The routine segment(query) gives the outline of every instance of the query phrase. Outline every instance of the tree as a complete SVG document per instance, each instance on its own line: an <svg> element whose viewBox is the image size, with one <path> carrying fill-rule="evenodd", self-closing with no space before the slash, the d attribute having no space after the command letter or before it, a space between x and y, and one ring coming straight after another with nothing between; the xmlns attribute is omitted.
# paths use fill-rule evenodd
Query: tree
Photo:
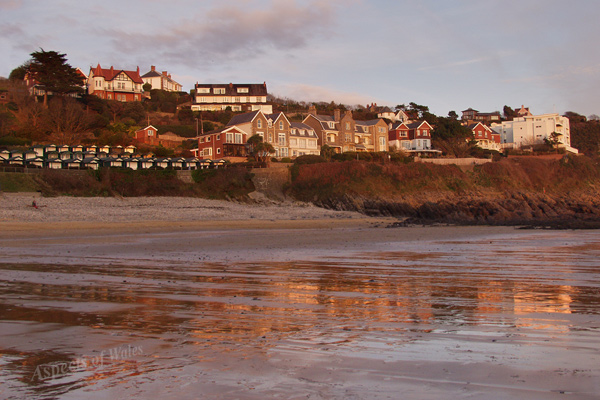
<svg viewBox="0 0 600 400"><path fill-rule="evenodd" d="M509 121L512 121L517 115L517 113L510 107L506 105L505 105L503 109L504 118Z"/></svg>
<svg viewBox="0 0 600 400"><path fill-rule="evenodd" d="M452 138L454 137L467 138L472 136L472 131L463 125L459 121L449 117L447 118L439 117L436 125L432 132L432 136L437 138L444 139Z"/></svg>
<svg viewBox="0 0 600 400"><path fill-rule="evenodd" d="M51 135L51 139L57 143L69 145L79 144L88 130L92 119L78 102L74 99L70 97L56 97L49 102L44 121Z"/></svg>
<svg viewBox="0 0 600 400"><path fill-rule="evenodd" d="M448 115L448 119L449 118L453 120L458 120L458 115L455 111L451 110L453 111L449 111Z"/></svg>
<svg viewBox="0 0 600 400"><path fill-rule="evenodd" d="M264 142L262 136L255 134L249 138L247 142L249 146L249 153L253 156L256 161L267 165L270 159L270 154L276 153L274 147L269 143Z"/></svg>
<svg viewBox="0 0 600 400"><path fill-rule="evenodd" d="M321 148L320 154L324 159L329 161L334 154L335 153L334 149L330 146L326 144L324 144Z"/></svg>
<svg viewBox="0 0 600 400"><path fill-rule="evenodd" d="M145 92L150 92L152 89L152 85L149 83L145 83L142 87Z"/></svg>
<svg viewBox="0 0 600 400"><path fill-rule="evenodd" d="M77 70L69 65L66 61L66 55L53 51L45 51L41 48L40 51L31 53L32 59L28 65L27 72L37 83L38 87L45 92L44 97L44 104L46 104L48 91L61 96L72 93L83 93L84 78Z"/></svg>
<svg viewBox="0 0 600 400"><path fill-rule="evenodd" d="M13 69L9 75L9 80L12 81L23 81L25 78L29 64L29 62L25 63L20 66Z"/></svg>
<svg viewBox="0 0 600 400"><path fill-rule="evenodd" d="M544 139L544 143L553 149L555 149L558 153L558 147L561 142L559 137L563 135L555 131L551 133L549 137L545 138Z"/></svg>
<svg viewBox="0 0 600 400"><path fill-rule="evenodd" d="M564 116L568 118L571 124L576 123L582 123L587 121L586 117L580 114L570 111L566 111L568 112L565 112Z"/></svg>

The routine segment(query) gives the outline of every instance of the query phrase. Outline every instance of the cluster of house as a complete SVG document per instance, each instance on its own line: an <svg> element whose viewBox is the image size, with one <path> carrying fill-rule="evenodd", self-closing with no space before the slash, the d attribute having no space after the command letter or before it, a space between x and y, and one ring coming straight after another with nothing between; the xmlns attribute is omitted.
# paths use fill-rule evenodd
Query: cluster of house
<svg viewBox="0 0 600 400"><path fill-rule="evenodd" d="M194 150L197 157L207 159L247 157L247 148L246 143L251 136L260 135L263 141L272 145L275 151L274 156L278 158L320 154L322 147L327 146L334 152L377 152L388 151L393 147L416 153L440 153L431 148L431 126L426 122L398 122L390 125L382 118L366 121L355 120L351 111L346 111L343 115L340 109L335 110L333 116L318 114L315 107L311 107L307 116L300 122L292 122L283 112L269 113L262 110L252 111L234 116L225 127L198 136L198 148Z"/></svg>
<svg viewBox="0 0 600 400"><path fill-rule="evenodd" d="M213 168L218 168L224 164L224 160L204 160L194 157L190 158L178 157L168 158L156 157L151 154L138 154L134 146L68 146L46 145L37 145L25 150L0 150L0 165L14 167L61 169L91 169L96 170L102 167L138 169L181 169L191 170Z"/></svg>
<svg viewBox="0 0 600 400"><path fill-rule="evenodd" d="M542 144L545 140L554 139L558 141L559 146L572 153L578 153L577 149L571 147L570 126L569 119L556 113L537 115L533 115L528 108L523 105L515 110L515 116L512 120L502 121L500 112L482 113L471 108L462 111L462 119L472 131L477 144L482 148L501 151L505 149L518 149L538 144Z"/></svg>
<svg viewBox="0 0 600 400"><path fill-rule="evenodd" d="M411 121L404 111L379 113L378 119L366 121L355 120L350 110L342 114L340 110L335 110L333 116L318 114L312 106L302 122L291 122L283 112L269 113L260 109L234 116L224 128L203 134L198 137L198 148L193 150L198 158L207 159L237 158L247 156L247 140L254 135L260 135L264 142L270 143L275 151L274 156L279 158L315 154L319 154L323 146L327 146L337 153L348 152L374 152L387 151L395 149L418 155L440 155L440 151L432 148L431 139L432 126L427 121ZM541 143L555 133L560 145L569 151L577 153L570 145L569 120L556 114L532 115L527 108L521 107L526 113L509 121L501 121L498 113L480 113L471 109L463 111L463 124L469 128L478 146L484 149L501 151L508 148L521 148L528 145Z"/></svg>
<svg viewBox="0 0 600 400"><path fill-rule="evenodd" d="M431 147L431 126L426 122L411 121L403 111L379 113L377 119L366 121L355 121L350 110L343 114L337 109L333 116L317 114L316 109L312 106L302 122L291 122L283 112L273 113L272 106L267 103L267 84L205 84L195 83L191 109L195 111L220 111L228 109L244 113L236 116L222 129L198 135L198 147L195 151L198 158L213 160L224 158L245 157L247 150L245 144L250 136L259 135L275 149L275 157L295 157L307 154L319 154L322 147L326 145L336 152L357 151L379 152L395 149L411 153L433 155L441 153ZM470 108L462 112L462 121L473 133L473 138L481 148L500 151L508 148L519 148L543 142L553 136L567 151L578 152L570 146L570 131L568 119L557 114L532 115L528 108L523 106L516 110L516 117L511 121L503 121L499 112L484 113ZM140 70L104 69L98 63L85 77L85 90L104 99L122 101L142 101L144 94L143 86L148 83L155 89L170 91L181 91L182 87L165 71L159 73L153 65L145 75L140 75ZM176 147L186 139L171 133L159 134L155 126L149 126L135 133L138 143ZM35 93L35 82L29 83Z"/></svg>

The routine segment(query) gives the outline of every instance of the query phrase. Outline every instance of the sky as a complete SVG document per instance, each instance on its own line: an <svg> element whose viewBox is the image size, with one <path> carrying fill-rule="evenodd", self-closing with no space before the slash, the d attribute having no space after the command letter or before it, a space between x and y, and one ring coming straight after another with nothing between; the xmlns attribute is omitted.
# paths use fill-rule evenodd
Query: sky
<svg viewBox="0 0 600 400"><path fill-rule="evenodd" d="M525 104L535 114L572 111L585 115L600 114L600 53L598 49L600 0L345 0L105 0L101 1L61 0L0 0L0 76L7 77L13 69L30 59L30 53L42 49L66 54L69 64L82 69L87 74L92 66L132 70L139 66L142 75L154 64L159 71L168 71L188 92L197 83L266 83L270 94L299 101L332 101L349 105L375 104L393 107L412 102L428 106L433 114L445 116L451 110L459 112L470 107L483 112L502 111L505 104L515 109Z"/></svg>

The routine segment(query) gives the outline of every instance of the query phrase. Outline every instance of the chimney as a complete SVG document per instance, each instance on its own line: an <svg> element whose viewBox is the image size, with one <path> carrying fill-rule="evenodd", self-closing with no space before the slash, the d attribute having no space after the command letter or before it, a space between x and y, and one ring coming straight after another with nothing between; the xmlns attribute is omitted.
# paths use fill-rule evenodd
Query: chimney
<svg viewBox="0 0 600 400"><path fill-rule="evenodd" d="M152 65L151 67L151 71L155 71L156 69L156 67Z"/></svg>
<svg viewBox="0 0 600 400"><path fill-rule="evenodd" d="M308 110L308 114L315 116L317 115L317 111L315 106L313 105L311 105Z"/></svg>
<svg viewBox="0 0 600 400"><path fill-rule="evenodd" d="M340 109L335 109L334 112L334 121L339 122L341 118L339 117L341 116Z"/></svg>
<svg viewBox="0 0 600 400"><path fill-rule="evenodd" d="M136 71L139 76L140 71L139 67L138 65Z"/></svg>

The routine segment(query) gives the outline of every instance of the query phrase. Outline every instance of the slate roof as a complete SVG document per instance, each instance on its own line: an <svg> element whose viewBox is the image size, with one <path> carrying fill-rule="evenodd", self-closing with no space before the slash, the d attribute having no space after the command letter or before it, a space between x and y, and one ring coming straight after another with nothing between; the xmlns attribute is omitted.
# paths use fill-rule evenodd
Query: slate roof
<svg viewBox="0 0 600 400"><path fill-rule="evenodd" d="M210 95L214 93L213 89L217 88L220 89L225 89L225 93L219 95L228 96L267 96L267 90L266 83L260 84L235 84L231 83L227 84L200 84L196 83L195 88L196 90L200 88L205 88L211 89ZM249 92L245 93L240 93L236 90L239 88L247 88ZM195 93L201 95L202 93L197 92Z"/></svg>
<svg viewBox="0 0 600 400"><path fill-rule="evenodd" d="M256 116L260 111L259 110L251 112L237 115L233 116L227 124L226 126L241 125L241 124L250 123Z"/></svg>

